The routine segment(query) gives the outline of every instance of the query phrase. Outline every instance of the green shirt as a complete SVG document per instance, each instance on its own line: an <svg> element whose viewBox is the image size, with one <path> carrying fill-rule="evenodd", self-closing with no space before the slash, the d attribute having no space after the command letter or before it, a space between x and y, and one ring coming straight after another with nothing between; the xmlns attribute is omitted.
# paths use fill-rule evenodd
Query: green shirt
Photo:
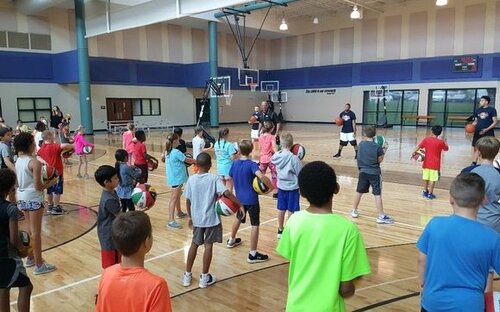
<svg viewBox="0 0 500 312"><path fill-rule="evenodd" d="M277 247L277 252L290 261L288 284L288 295L286 311L290 312L295 311L345 311L344 299L339 295L340 282L346 282L371 272L368 259L362 238L356 225L344 218L334 214L314 214L304 210L292 215L286 225L284 231Z"/></svg>

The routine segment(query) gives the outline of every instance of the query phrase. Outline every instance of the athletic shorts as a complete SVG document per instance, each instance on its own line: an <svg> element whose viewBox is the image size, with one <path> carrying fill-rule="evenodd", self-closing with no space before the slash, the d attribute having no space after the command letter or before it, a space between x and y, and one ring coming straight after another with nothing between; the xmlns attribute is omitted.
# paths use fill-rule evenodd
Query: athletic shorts
<svg viewBox="0 0 500 312"><path fill-rule="evenodd" d="M56 184L52 186L47 189L47 194L51 194L62 195L63 193L63 187L64 181L62 176L59 176Z"/></svg>
<svg viewBox="0 0 500 312"><path fill-rule="evenodd" d="M257 130L252 129L251 132L251 139L258 140L259 136L259 131Z"/></svg>
<svg viewBox="0 0 500 312"><path fill-rule="evenodd" d="M353 132L349 133L346 133L340 132L340 141L347 142L355 141L356 139L356 138Z"/></svg>
<svg viewBox="0 0 500 312"><path fill-rule="evenodd" d="M440 173L439 170L436 170L424 168L423 169L422 179L428 181L434 182L439 181L440 177Z"/></svg>
<svg viewBox="0 0 500 312"><path fill-rule="evenodd" d="M10 258L0 259L0 289L12 288L13 287L26 287L32 285L24 267L22 260L18 257Z"/></svg>
<svg viewBox="0 0 500 312"><path fill-rule="evenodd" d="M116 250L101 250L102 268L105 269L113 265L121 262L121 257L120 253Z"/></svg>
<svg viewBox="0 0 500 312"><path fill-rule="evenodd" d="M236 216L241 222L241 223L245 223L246 221L246 217L247 213L248 213L250 217L250 221L252 226L259 226L260 224L260 206L261 205L258 204L254 205L243 205L244 210L244 214L242 215L238 212Z"/></svg>
<svg viewBox="0 0 500 312"><path fill-rule="evenodd" d="M300 211L300 194L298 189L289 191L278 189L277 209L281 211L286 211L295 212Z"/></svg>
<svg viewBox="0 0 500 312"><path fill-rule="evenodd" d="M480 138L488 136L492 136L495 137L494 130L492 129L488 131L483 135L481 135L480 136L479 131L474 132L473 138L472 141L472 145L474 148L477 142Z"/></svg>
<svg viewBox="0 0 500 312"><path fill-rule="evenodd" d="M368 193L369 191L370 186L371 186L373 195L381 195L381 176L379 175L368 174L364 173L360 173L359 175L358 182L356 190L356 192L361 193Z"/></svg>
<svg viewBox="0 0 500 312"><path fill-rule="evenodd" d="M193 237L192 241L195 245L199 246L205 244L222 243L222 239L223 235L222 230L222 225L221 223L217 225L212 227L193 227Z"/></svg>
<svg viewBox="0 0 500 312"><path fill-rule="evenodd" d="M43 209L44 207L43 203L40 202L30 201L19 200L17 203L18 207L19 210L26 211L36 211L40 209Z"/></svg>

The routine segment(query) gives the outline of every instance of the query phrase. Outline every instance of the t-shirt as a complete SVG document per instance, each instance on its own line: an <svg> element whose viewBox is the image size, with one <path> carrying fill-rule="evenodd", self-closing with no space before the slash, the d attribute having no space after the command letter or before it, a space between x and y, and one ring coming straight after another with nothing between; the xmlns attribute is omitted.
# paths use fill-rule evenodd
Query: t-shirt
<svg viewBox="0 0 500 312"><path fill-rule="evenodd" d="M129 130L129 131L124 132L122 136L123 140L123 149L125 149L128 153L132 153L133 151L133 140L134 136L133 132Z"/></svg>
<svg viewBox="0 0 500 312"><path fill-rule="evenodd" d="M258 130L259 126L259 122L260 114L259 112L255 112L251 115L254 116L258 119L257 120L254 124L253 122L251 128L253 130Z"/></svg>
<svg viewBox="0 0 500 312"><path fill-rule="evenodd" d="M370 273L370 267L363 240L359 231L355 225L343 217L333 214L314 214L305 210L292 214L287 222L276 250L281 255L290 261L288 280L288 294L286 312L303 311L327 312L334 311L345 311L344 299L339 295L340 282L346 282Z"/></svg>
<svg viewBox="0 0 500 312"><path fill-rule="evenodd" d="M7 166L5 163L4 159L7 158L12 162L12 158L10 145L2 141L0 141L0 168L7 168Z"/></svg>
<svg viewBox="0 0 500 312"><path fill-rule="evenodd" d="M227 189L218 176L211 173L203 173L201 174L195 174L189 177L188 181L185 187L184 195L191 203L191 215L193 226L206 228L215 226L221 223L220 218L215 209L215 205L217 200Z"/></svg>
<svg viewBox="0 0 500 312"><path fill-rule="evenodd" d="M41 157L47 164L53 167L57 170L58 175L63 176L64 169L62 160L61 155L62 150L60 145L56 143L49 143L51 144L44 143L40 149L36 154Z"/></svg>
<svg viewBox="0 0 500 312"><path fill-rule="evenodd" d="M477 311L484 311L484 291L489 270L491 267L500 273L500 234L480 223L457 215L434 217L427 225L417 243L418 250L426 255L426 262L424 278L424 286L422 298L422 306L428 311L470 312L472 307Z"/></svg>
<svg viewBox="0 0 500 312"><path fill-rule="evenodd" d="M134 164L137 165L146 165L147 163L145 155L146 152L147 154L147 150L146 147L144 143L140 141L138 141L132 144L134 144L133 152L134 154Z"/></svg>
<svg viewBox="0 0 500 312"><path fill-rule="evenodd" d="M344 111L339 114L339 117L343 119L343 125L341 131L343 133L353 133L354 131L352 123L353 120L356 120L356 116L353 111L348 110L350 111Z"/></svg>
<svg viewBox="0 0 500 312"><path fill-rule="evenodd" d="M237 152L234 144L223 139L219 139L214 145L215 154L217 163L217 173L220 175L227 176L229 175L229 171L233 162L231 156Z"/></svg>
<svg viewBox="0 0 500 312"><path fill-rule="evenodd" d="M239 159L234 162L231 167L229 174L232 178L234 183L234 187L236 196L242 205L257 205L259 202L258 195L253 188L252 184L255 177L255 173L259 171L259 165L253 161L248 159Z"/></svg>
<svg viewBox="0 0 500 312"><path fill-rule="evenodd" d="M274 153L273 147L273 143L276 141L276 137L273 135L268 133L264 133L259 136L260 155L259 159L260 163L270 163L272 157Z"/></svg>
<svg viewBox="0 0 500 312"><path fill-rule="evenodd" d="M476 109L474 115L476 118L476 122L477 122L475 131L477 132L482 131L480 130L490 127L493 122L493 117L497 117L497 112L495 108L493 107L487 106L489 107L483 108L483 107Z"/></svg>
<svg viewBox="0 0 500 312"><path fill-rule="evenodd" d="M43 144L42 132L36 131L34 135L35 147L36 153L40 149Z"/></svg>
<svg viewBox="0 0 500 312"><path fill-rule="evenodd" d="M270 109L269 108L267 112L261 112L258 119L261 124L262 122L262 124L266 121L270 121L273 123L274 127L271 133L272 135L276 134L277 128L277 124L282 121L280 121L277 114L272 110Z"/></svg>
<svg viewBox="0 0 500 312"><path fill-rule="evenodd" d="M118 311L137 312L168 312L172 311L170 296L168 286L165 279L153 274L143 267L124 267L120 264L116 264L105 269L101 278L96 307L96 312L114 312Z"/></svg>
<svg viewBox="0 0 500 312"><path fill-rule="evenodd" d="M115 248L111 236L111 227L116 214L118 214L121 210L120 200L115 191L111 192L103 189L100 200L97 221L97 228L98 236L100 244L102 250L114 250Z"/></svg>
<svg viewBox="0 0 500 312"><path fill-rule="evenodd" d="M18 210L16 205L9 202L4 199L2 199L0 203L0 259L5 258L9 258L15 256L17 252L10 243L10 227L9 222L14 219L17 223L18 215Z"/></svg>
<svg viewBox="0 0 500 312"><path fill-rule="evenodd" d="M202 152L205 146L205 140L202 138L198 136L195 136L192 141L192 145L193 145L192 149L193 155L193 159L196 159L198 155Z"/></svg>
<svg viewBox="0 0 500 312"><path fill-rule="evenodd" d="M166 158L166 167L167 185L171 186L177 186L185 183L188 178L186 168L184 161L185 161L186 157L182 152L177 149L172 149Z"/></svg>
<svg viewBox="0 0 500 312"><path fill-rule="evenodd" d="M434 136L430 136L423 139L419 144L419 148L425 149L425 157L423 163L421 167L427 169L440 170L441 162L441 157L442 151L448 151L448 145L442 140Z"/></svg>
<svg viewBox="0 0 500 312"><path fill-rule="evenodd" d="M383 148L373 141L364 140L359 143L357 157L357 163L360 173L364 173L374 175L380 175L381 173L380 164L377 158L385 154Z"/></svg>
<svg viewBox="0 0 500 312"><path fill-rule="evenodd" d="M482 177L486 184L486 194L487 200L485 204L480 207L477 216L478 221L492 228L500 234L500 171L496 169L493 165L485 164L474 168L471 172L476 173Z"/></svg>

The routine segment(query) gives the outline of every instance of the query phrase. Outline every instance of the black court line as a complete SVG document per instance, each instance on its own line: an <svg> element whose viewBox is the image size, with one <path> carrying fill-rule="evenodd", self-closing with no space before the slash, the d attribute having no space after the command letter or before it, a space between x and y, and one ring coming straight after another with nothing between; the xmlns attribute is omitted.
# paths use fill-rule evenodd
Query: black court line
<svg viewBox="0 0 500 312"><path fill-rule="evenodd" d="M415 297L420 295L420 292L415 292L413 293L412 293L393 298L383 301L373 304L354 310L352 311L355 312L361 312L368 311L375 308L379 307L396 302L410 298Z"/></svg>

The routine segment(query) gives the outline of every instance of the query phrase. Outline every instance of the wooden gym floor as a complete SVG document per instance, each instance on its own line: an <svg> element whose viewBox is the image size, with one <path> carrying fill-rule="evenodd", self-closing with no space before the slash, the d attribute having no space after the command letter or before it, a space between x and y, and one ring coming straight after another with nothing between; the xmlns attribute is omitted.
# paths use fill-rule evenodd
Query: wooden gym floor
<svg viewBox="0 0 500 312"><path fill-rule="evenodd" d="M424 227L432 216L450 214L451 208L448 203L448 188L452 178L471 161L470 138L466 137L462 129L446 129L444 134L451 148L443 157L442 180L436 185L437 200L429 201L421 198L421 164L410 160L410 154L414 147L427 133L428 129L411 127L395 129L379 129L389 142L389 148L382 168L384 181L383 198L386 212L395 218L396 223L392 225L380 225L375 222L376 214L373 198L369 193L363 197L360 207L360 217L354 221L362 231L372 268L372 274L358 281L356 295L346 301L348 311L419 311L419 301L415 243ZM249 246L249 225L242 225L239 234L244 243L235 249L227 249L223 243L215 245L211 271L219 280L214 286L204 289L197 288L201 265L202 247L193 269L193 282L191 287L185 288L180 283L185 267L185 260L192 236L187 226L180 230L166 229L167 205L171 194L165 183L165 166L160 163L159 169L151 173L149 181L159 193L156 205L149 212L153 226L154 245L146 260L146 268L168 280L174 311L284 311L287 290L286 286L288 265L275 251L277 224L275 202L270 196L261 196L261 226L259 250L270 255L270 261L260 264L247 264L246 259ZM31 269L27 269L33 284L32 311L93 311L101 271L100 252L95 223L101 189L95 181L76 178L78 160L73 156L71 165L65 167L65 193L61 200L70 213L60 216L45 216L43 226L44 258L58 267L56 272L34 277ZM305 161L322 160L332 165L337 172L341 190L334 200L335 212L349 219L357 178L357 170L352 147L346 147L340 159L331 158L338 148L339 128L331 125L299 124L286 124L284 131L293 134L296 142L305 146L307 153ZM96 134L93 138L97 148L89 163L89 175L101 164L114 164L114 151L121 146L121 135ZM147 139L149 152L158 158L163 148L166 133L152 132ZM230 126L230 139L234 141L249 137L249 127L245 125ZM223 218L223 228L227 238L233 218ZM14 303L18 294L14 288L11 292L12 310L16 310ZM185 129L184 139L191 140L191 129ZM307 202L302 198L302 209L307 208ZM496 290L500 289L500 283L496 281ZM27 227L23 220L20 227Z"/></svg>

